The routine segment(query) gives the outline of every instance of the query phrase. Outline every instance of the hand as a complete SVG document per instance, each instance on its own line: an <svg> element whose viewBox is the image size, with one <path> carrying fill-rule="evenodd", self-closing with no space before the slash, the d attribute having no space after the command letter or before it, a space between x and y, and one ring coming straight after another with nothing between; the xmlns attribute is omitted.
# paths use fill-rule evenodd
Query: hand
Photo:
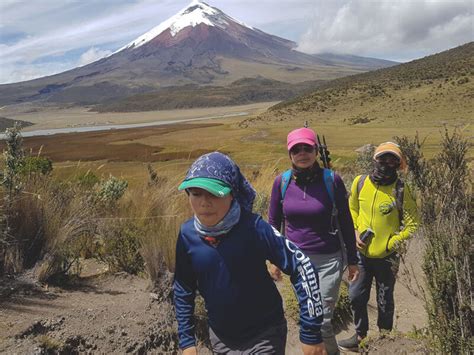
<svg viewBox="0 0 474 355"><path fill-rule="evenodd" d="M348 278L349 282L356 282L359 277L359 270L358 265L348 265Z"/></svg>
<svg viewBox="0 0 474 355"><path fill-rule="evenodd" d="M302 347L303 355L327 355L327 352L324 343L314 344L311 345L302 343Z"/></svg>
<svg viewBox="0 0 474 355"><path fill-rule="evenodd" d="M187 348L184 350L183 350L182 354L185 355L197 355L197 348L194 346Z"/></svg>
<svg viewBox="0 0 474 355"><path fill-rule="evenodd" d="M365 248L366 246L366 244L360 240L360 234L356 229L355 231L356 241L356 245L359 250L361 250Z"/></svg>
<svg viewBox="0 0 474 355"><path fill-rule="evenodd" d="M270 263L268 270L269 269L270 276L271 276L273 280L277 281L281 281L282 279L282 273L280 269L276 266Z"/></svg>

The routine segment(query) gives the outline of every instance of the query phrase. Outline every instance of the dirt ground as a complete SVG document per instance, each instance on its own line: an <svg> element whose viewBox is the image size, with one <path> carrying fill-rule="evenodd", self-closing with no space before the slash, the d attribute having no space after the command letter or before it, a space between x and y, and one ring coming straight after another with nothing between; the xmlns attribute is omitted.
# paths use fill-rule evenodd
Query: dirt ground
<svg viewBox="0 0 474 355"><path fill-rule="evenodd" d="M162 301L168 296L152 292L149 280L123 273L113 274L106 273L106 267L93 261L85 262L80 279L72 281L67 287L57 287L35 284L32 270L18 277L0 279L0 353L13 354L37 354L58 353L63 354L86 353L129 353L142 354L146 353L167 354L176 353L170 349L177 338L174 332L176 325L171 307L168 303ZM426 318L421 299L412 295L404 283L402 274L396 288L396 312L395 327L398 332L404 333L425 326ZM424 348L419 342L402 337L392 336L379 339L375 324L376 320L376 309L374 296L369 305L370 328L368 354L426 354ZM298 326L290 322L287 347L287 354L301 354L298 338ZM352 325L338 334L336 338L341 339L354 333ZM201 345L199 354L210 354L209 350ZM407 256L414 259L419 252L413 252Z"/></svg>
<svg viewBox="0 0 474 355"><path fill-rule="evenodd" d="M250 115L262 112L277 102L265 102L245 105L204 108L140 112L124 113L98 113L89 111L89 107L60 108L52 106L40 107L34 104L23 104L0 107L0 115L6 117L13 119L21 120L33 123L34 125L24 129L25 132L30 131L61 128L89 126L139 123L143 123L176 120L186 120L196 118L219 116L246 113Z"/></svg>

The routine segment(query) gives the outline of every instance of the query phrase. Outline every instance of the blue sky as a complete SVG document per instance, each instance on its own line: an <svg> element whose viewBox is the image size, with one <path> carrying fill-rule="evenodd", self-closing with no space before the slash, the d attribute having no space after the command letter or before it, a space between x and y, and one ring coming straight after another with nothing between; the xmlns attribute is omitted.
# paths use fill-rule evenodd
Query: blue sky
<svg viewBox="0 0 474 355"><path fill-rule="evenodd" d="M298 49L308 53L332 52L374 57L399 61L407 61L442 51L474 40L474 1L470 0L238 0L208 0L207 4L217 7L229 15L252 26L269 33L293 40L298 43ZM188 5L191 0L0 0L0 83L16 82L53 74L92 62L116 50L157 25Z"/></svg>

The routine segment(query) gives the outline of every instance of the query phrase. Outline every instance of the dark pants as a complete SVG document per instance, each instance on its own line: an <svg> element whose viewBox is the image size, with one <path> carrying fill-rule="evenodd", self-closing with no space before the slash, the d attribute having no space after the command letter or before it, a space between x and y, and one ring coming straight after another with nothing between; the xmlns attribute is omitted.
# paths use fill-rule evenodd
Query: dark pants
<svg viewBox="0 0 474 355"><path fill-rule="evenodd" d="M368 320L367 305L369 300L373 277L375 277L376 284L378 315L377 324L380 330L392 330L393 325L394 305L394 299L393 295L395 283L395 279L399 264L399 258L396 253L380 259L374 258L368 258L359 253L359 268L360 274L358 280L350 285L349 290L349 295L357 334L362 337L366 337L368 330Z"/></svg>
<svg viewBox="0 0 474 355"><path fill-rule="evenodd" d="M211 328L209 328L210 338L213 353L216 354L243 355L254 354L272 354L281 355L285 354L286 341L287 337L287 326L286 321L280 324L271 326L253 338L246 341L241 344L234 344L222 338L219 338Z"/></svg>

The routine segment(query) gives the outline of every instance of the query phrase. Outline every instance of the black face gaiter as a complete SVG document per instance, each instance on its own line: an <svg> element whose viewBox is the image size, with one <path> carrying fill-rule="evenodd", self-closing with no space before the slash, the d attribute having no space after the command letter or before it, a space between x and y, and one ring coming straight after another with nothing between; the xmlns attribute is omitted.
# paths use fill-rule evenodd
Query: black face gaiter
<svg viewBox="0 0 474 355"><path fill-rule="evenodd" d="M316 162L309 168L304 168L306 169L297 168L293 163L292 171L293 175L295 178L295 183L298 185L305 185L312 182L316 181L317 177L320 175L321 169L317 162Z"/></svg>
<svg viewBox="0 0 474 355"><path fill-rule="evenodd" d="M375 167L370 176L371 181L379 185L389 185L393 183L397 180L398 176L397 174L398 166L393 167L383 163L375 162Z"/></svg>

